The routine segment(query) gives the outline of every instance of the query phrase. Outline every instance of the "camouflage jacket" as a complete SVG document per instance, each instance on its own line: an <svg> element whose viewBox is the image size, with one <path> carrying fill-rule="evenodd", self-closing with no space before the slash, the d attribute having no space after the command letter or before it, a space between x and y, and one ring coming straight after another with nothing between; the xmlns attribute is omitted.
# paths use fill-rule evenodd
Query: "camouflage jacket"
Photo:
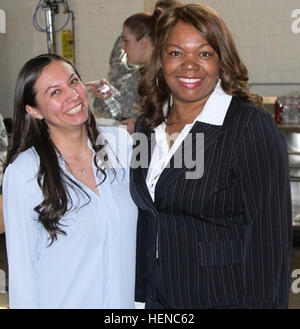
<svg viewBox="0 0 300 329"><path fill-rule="evenodd" d="M138 117L139 113L133 108L140 103L140 98L138 94L138 86L140 78L139 66L128 66L126 60L126 55L121 47L121 37L118 37L115 43L111 53L109 62L110 66L110 70L108 74L108 79L109 83L117 89L120 93L120 98L118 99L121 104L122 114L124 118L134 117ZM95 111L99 116L107 118L111 118L110 112L104 101L100 99L96 98L93 104Z"/></svg>
<svg viewBox="0 0 300 329"><path fill-rule="evenodd" d="M3 165L6 160L8 144L8 139L6 130L3 119L2 114L0 114L0 185L2 184L3 172Z"/></svg>

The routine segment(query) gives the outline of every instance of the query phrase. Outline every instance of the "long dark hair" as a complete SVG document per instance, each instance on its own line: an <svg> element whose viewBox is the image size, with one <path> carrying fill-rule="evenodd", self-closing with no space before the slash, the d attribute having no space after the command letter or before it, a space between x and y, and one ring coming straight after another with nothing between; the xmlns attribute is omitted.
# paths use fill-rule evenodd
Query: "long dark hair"
<svg viewBox="0 0 300 329"><path fill-rule="evenodd" d="M238 53L233 39L224 21L214 10L207 6L202 4L184 4L173 7L166 11L160 16L156 26L155 42L151 60L142 70L142 75L139 87L139 92L144 100L143 108L145 116L144 123L146 130L150 130L161 124L164 120L164 115L162 111L162 107L166 102L170 101L171 91L167 85L162 72L162 54L168 38L174 26L180 21L193 25L203 36L218 55L220 59L220 77L223 90L228 94L238 96L247 102L258 106L262 106L262 98L255 94L249 93L248 74L247 69L241 60Z"/></svg>
<svg viewBox="0 0 300 329"><path fill-rule="evenodd" d="M32 147L34 148L40 159L40 164L37 179L39 185L42 191L44 199L42 203L33 208L38 214L38 219L42 224L49 234L51 240L50 245L57 238L57 234L67 234L61 229L59 221L66 212L72 208L72 201L66 187L67 184L73 188L81 190L88 198L87 204L90 200L90 197L78 184L62 171L59 165L57 154L60 153L50 138L47 125L44 120L39 120L32 118L26 111L24 106L28 105L33 107L37 107L35 84L38 78L41 74L44 68L54 61L62 61L70 64L80 79L80 76L72 63L65 59L57 55L51 54L42 54L28 61L22 68L18 76L15 90L14 103L13 129L12 146L4 166L4 171L10 163L14 161L20 153ZM104 143L99 143L99 135L93 115L89 109L88 121L85 124L88 136L97 157L103 153L103 160L107 162L107 157L103 151ZM97 168L103 175L103 182L106 177L105 171L98 166L95 155L94 162Z"/></svg>

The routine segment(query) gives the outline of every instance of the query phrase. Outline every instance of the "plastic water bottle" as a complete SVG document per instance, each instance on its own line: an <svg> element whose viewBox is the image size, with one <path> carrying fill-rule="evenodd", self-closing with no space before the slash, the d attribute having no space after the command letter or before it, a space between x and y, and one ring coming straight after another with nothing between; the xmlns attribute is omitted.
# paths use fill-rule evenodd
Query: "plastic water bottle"
<svg viewBox="0 0 300 329"><path fill-rule="evenodd" d="M121 116L122 118L121 111L121 105L119 101L120 97L120 93L117 89L110 85L106 83L104 83L99 89L100 91L104 96L103 100L107 107L113 119L120 120Z"/></svg>
<svg viewBox="0 0 300 329"><path fill-rule="evenodd" d="M293 108L294 110L293 98L289 96L289 97L286 98L286 103L283 108L282 121L283 124L287 124L288 125L293 123Z"/></svg>
<svg viewBox="0 0 300 329"><path fill-rule="evenodd" d="M300 124L300 96L299 94L297 101L297 124Z"/></svg>
<svg viewBox="0 0 300 329"><path fill-rule="evenodd" d="M295 96L291 97L291 106L289 118L290 124L297 124L298 122L298 99L297 95L293 95Z"/></svg>
<svg viewBox="0 0 300 329"><path fill-rule="evenodd" d="M277 98L275 102L275 121L277 124L281 124L283 120L282 116L283 114L283 109L286 104L286 97L284 95L277 97Z"/></svg>

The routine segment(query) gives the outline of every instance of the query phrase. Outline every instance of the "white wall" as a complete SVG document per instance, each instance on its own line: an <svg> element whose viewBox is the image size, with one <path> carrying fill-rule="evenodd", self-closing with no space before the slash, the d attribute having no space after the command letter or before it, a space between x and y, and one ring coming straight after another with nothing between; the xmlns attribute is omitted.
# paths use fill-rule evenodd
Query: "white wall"
<svg viewBox="0 0 300 329"><path fill-rule="evenodd" d="M91 80L106 76L108 69L108 62L110 53L117 36L121 33L123 21L129 16L144 9L142 0L73 0L68 2L77 15L75 36L76 40L76 53L77 59L76 66L84 79Z"/></svg>
<svg viewBox="0 0 300 329"><path fill-rule="evenodd" d="M248 67L251 82L265 83L277 83L300 82L300 35L292 32L291 27L294 20L291 16L293 10L300 7L299 0L205 0L204 2L218 11L227 23L236 41L237 46L243 60ZM93 80L107 75L109 53L117 35L120 33L124 19L134 13L145 9L152 10L155 0L69 0L69 4L75 15L76 65L84 80ZM47 52L46 34L36 31L32 24L32 14L39 0L0 0L0 8L6 12L6 34L0 34L0 111L5 116L12 116L14 84L19 70L26 60L42 52ZM286 86L276 87L266 86L252 88L264 96L275 96L286 91L300 89L299 86ZM66 18L61 15L57 17L57 25ZM43 15L39 22L44 23ZM192 0L184 2L199 2Z"/></svg>
<svg viewBox="0 0 300 329"><path fill-rule="evenodd" d="M6 34L0 34L0 110L4 117L7 116L11 116L12 112L13 95L16 77L21 66L26 60L39 53L47 50L46 42L44 42L44 36L33 29L32 22L33 4L36 2L28 0L0 0L0 8L4 10L6 15Z"/></svg>
<svg viewBox="0 0 300 329"><path fill-rule="evenodd" d="M75 33L76 65L82 77L85 81L107 76L109 55L116 37L120 34L122 27L122 23L127 17L136 12L144 10L144 0L68 0L70 9L74 11L75 17ZM13 100L14 88L17 75L22 65L30 58L38 54L47 52L47 39L45 33L37 32L34 28L32 22L32 18L34 10L39 1L37 0L0 0L0 9L4 9L6 16L6 34L0 34L0 110L3 116L12 116L13 108ZM65 20L65 16L61 14L56 19L57 26L60 27ZM39 19L41 25L45 24L44 13L42 10ZM71 27L70 23L67 27ZM60 39L58 35L58 43Z"/></svg>
<svg viewBox="0 0 300 329"><path fill-rule="evenodd" d="M300 8L300 2L297 0L204 0L203 2L218 11L229 27L236 42L237 47L241 56L249 71L250 81L256 83L283 83L280 86L257 86L252 88L252 90L259 93L264 96L274 96L292 90L300 90L300 33L293 33L291 27L294 20L291 16L294 9ZM298 83L298 85L284 86L284 83ZM197 1L184 1L187 2L199 2Z"/></svg>

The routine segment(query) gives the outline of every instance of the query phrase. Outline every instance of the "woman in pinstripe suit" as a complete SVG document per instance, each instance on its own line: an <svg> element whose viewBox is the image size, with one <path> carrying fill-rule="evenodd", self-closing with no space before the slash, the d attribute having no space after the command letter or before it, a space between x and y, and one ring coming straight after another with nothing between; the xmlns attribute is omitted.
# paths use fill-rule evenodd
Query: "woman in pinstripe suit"
<svg viewBox="0 0 300 329"><path fill-rule="evenodd" d="M162 15L158 23L157 36L151 64L145 71L139 90L144 97L144 115L137 121L131 175L131 194L139 208L136 283L136 300L146 302L146 308L287 308L290 279L291 233L291 205L288 160L285 142L269 114L260 109L261 97L249 93L247 69L240 59L231 36L225 24L215 11L206 6L198 4L179 5Z"/></svg>

